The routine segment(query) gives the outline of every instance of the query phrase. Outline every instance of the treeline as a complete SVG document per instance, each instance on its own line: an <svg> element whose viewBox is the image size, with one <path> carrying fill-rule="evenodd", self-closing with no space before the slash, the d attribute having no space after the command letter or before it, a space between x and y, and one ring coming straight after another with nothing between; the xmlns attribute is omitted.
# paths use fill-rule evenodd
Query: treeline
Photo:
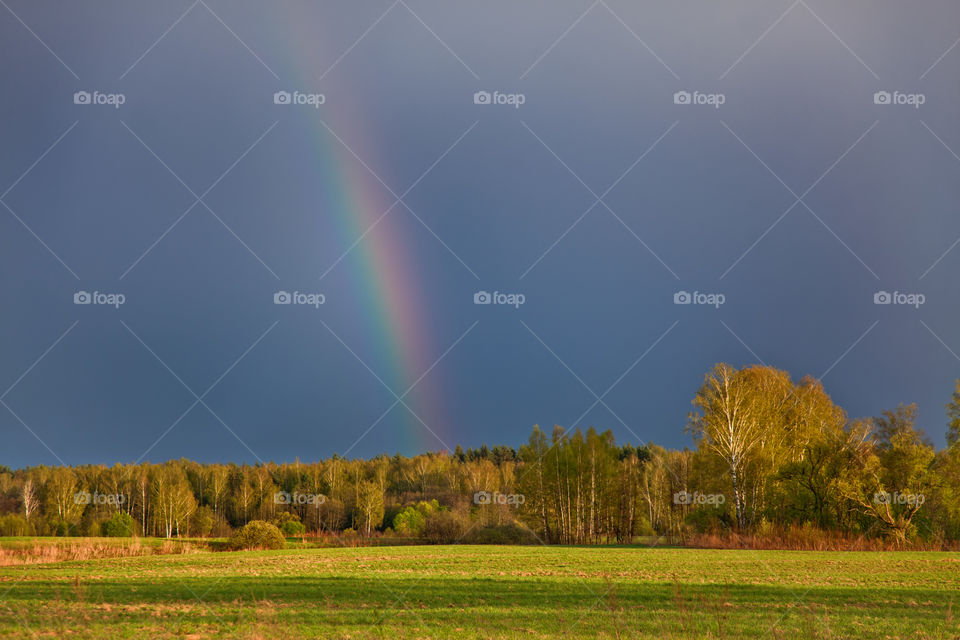
<svg viewBox="0 0 960 640"><path fill-rule="evenodd" d="M916 405L901 405L872 418L850 419L813 377L794 382L786 372L760 365L739 369L720 363L709 372L694 397L686 428L695 446L678 452L653 445L618 445L609 431L553 429L548 433L535 426L526 444L516 449L504 446L362 460L334 457L320 462L246 465L203 464L187 460L111 466L37 467L16 470L0 467L0 535L141 535L167 537L221 537L252 520L271 520L289 535L398 536L432 541L533 542L577 544L633 541L639 536L683 537L695 533L761 533L776 527L804 527L843 536L887 538L899 544L915 538L945 544L960 539L960 380L947 406L947 448L938 451L916 424Z"/></svg>

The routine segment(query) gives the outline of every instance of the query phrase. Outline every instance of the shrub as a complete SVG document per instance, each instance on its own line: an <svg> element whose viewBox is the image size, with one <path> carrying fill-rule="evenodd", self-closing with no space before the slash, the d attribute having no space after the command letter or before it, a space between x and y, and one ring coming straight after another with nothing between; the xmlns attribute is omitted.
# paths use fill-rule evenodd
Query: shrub
<svg viewBox="0 0 960 640"><path fill-rule="evenodd" d="M424 529L426 518L423 514L414 507L408 507L395 516L393 520L393 526L398 535L414 537L420 536Z"/></svg>
<svg viewBox="0 0 960 640"><path fill-rule="evenodd" d="M279 528L283 535L289 537L301 536L305 533L306 527L300 522L291 520L283 523Z"/></svg>
<svg viewBox="0 0 960 640"><path fill-rule="evenodd" d="M32 528L28 522L22 515L11 513L0 517L0 536L25 536L32 533Z"/></svg>
<svg viewBox="0 0 960 640"><path fill-rule="evenodd" d="M393 519L393 527L398 535L412 537L418 537L423 535L426 519L431 514L443 510L436 499L429 501L421 501L415 505L409 506L397 513Z"/></svg>
<svg viewBox="0 0 960 640"><path fill-rule="evenodd" d="M637 525L636 535L642 537L648 537L657 535L656 531L648 520L644 517Z"/></svg>
<svg viewBox="0 0 960 640"><path fill-rule="evenodd" d="M450 544L458 541L463 535L466 529L466 524L462 517L450 511L438 511L427 516L424 524L423 535L428 541L434 544Z"/></svg>
<svg viewBox="0 0 960 640"><path fill-rule="evenodd" d="M301 522L299 518L296 514L288 512L280 512L271 522L280 529L284 536L292 537L304 535L306 528Z"/></svg>
<svg viewBox="0 0 960 640"><path fill-rule="evenodd" d="M135 531L135 524L133 519L129 514L121 512L116 512L107 520L101 524L101 529L102 535L109 537L130 537L134 535Z"/></svg>
<svg viewBox="0 0 960 640"><path fill-rule="evenodd" d="M190 519L191 527L191 531L195 534L203 538L207 537L213 528L216 521L215 512L208 506L200 506L193 514Z"/></svg>
<svg viewBox="0 0 960 640"><path fill-rule="evenodd" d="M266 549L283 549L286 544L285 538L279 529L271 523L260 520L252 520L240 529L234 532L230 539L230 548L237 550Z"/></svg>

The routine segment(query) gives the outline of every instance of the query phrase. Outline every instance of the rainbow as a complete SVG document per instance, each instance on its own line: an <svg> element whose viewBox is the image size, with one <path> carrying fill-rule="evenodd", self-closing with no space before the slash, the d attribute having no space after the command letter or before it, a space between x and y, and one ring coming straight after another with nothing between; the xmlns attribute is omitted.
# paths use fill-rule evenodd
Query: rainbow
<svg viewBox="0 0 960 640"><path fill-rule="evenodd" d="M372 324L369 328L375 340L375 352L381 356L381 363L369 363L375 372L401 397L415 382L417 387L403 400L437 435L433 434L401 404L392 410L407 417L404 440L418 452L443 448L439 438L448 441L441 431L450 427L443 419L442 395L437 387L435 376L427 376L416 382L433 364L431 354L437 353L428 333L430 322L423 313L428 307L424 300L418 268L413 262L406 230L397 220L406 213L399 204L377 222L391 204L379 196L383 189L369 183L376 180L351 157L338 157L349 152L324 129L326 152L332 154L325 165L325 179L329 185L330 204L337 217L344 246L350 246L374 224L376 225L337 267L351 270L356 281L356 290L363 292L363 315ZM350 137L350 145L360 157L365 157L355 144L356 138ZM359 166L357 171L344 170L351 166ZM386 418L376 428L383 429Z"/></svg>
<svg viewBox="0 0 960 640"><path fill-rule="evenodd" d="M449 423L437 375L421 376L430 369L439 353L431 340L431 321L424 313L428 308L420 285L424 279L412 253L409 234L399 220L406 213L399 202L386 216L381 217L393 203L393 199L372 174L353 158L351 151L366 162L376 157L376 147L358 123L359 108L349 103L351 93L342 86L330 91L332 73L319 88L318 79L330 63L326 61L314 61L313 53L293 61L305 77L302 86L281 87L285 90L317 91L325 93L327 100L318 112L314 132L318 147L318 174L325 186L326 210L333 212L344 250L364 236L336 268L351 270L356 290L362 292L362 319L367 322L378 361L366 363L400 397L416 382L415 390L402 399L430 429L399 403L369 434L373 438L398 416L403 416L401 440L411 449L408 453L442 449L441 439L449 443ZM316 33L307 34L305 20L285 31L289 38L294 30L317 46ZM324 126L324 122L349 145L349 150ZM384 181L400 194L403 189L383 177ZM337 130L345 122L354 123L350 130ZM369 425L358 425L358 437ZM396 399L391 397L384 410Z"/></svg>

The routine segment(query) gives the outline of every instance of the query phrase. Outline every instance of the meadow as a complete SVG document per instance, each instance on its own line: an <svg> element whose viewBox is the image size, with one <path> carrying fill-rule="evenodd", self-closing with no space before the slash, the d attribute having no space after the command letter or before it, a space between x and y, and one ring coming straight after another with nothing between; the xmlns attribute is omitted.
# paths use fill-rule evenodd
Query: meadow
<svg viewBox="0 0 960 640"><path fill-rule="evenodd" d="M960 554L941 552L823 552L724 550L647 547L481 546L462 545L335 548L289 548L277 551L222 552L193 547L166 550L151 543L149 552L74 560L58 560L0 567L0 637L141 638L537 638L588 637L623 638L959 638L960 624L953 609L960 597ZM0 546L27 546L26 540L0 540Z"/></svg>

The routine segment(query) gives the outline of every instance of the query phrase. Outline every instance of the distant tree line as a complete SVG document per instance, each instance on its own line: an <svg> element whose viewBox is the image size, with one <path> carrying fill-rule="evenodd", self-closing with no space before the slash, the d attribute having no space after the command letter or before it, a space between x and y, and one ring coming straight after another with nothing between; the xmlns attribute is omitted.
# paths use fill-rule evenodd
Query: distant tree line
<svg viewBox="0 0 960 640"><path fill-rule="evenodd" d="M794 383L786 372L762 365L738 369L719 363L704 377L685 425L695 447L672 451L655 445L618 445L609 431L534 428L527 443L517 449L506 446L428 453L411 457L381 455L369 460L334 457L322 461L279 464L203 464L187 460L151 463L0 469L0 535L141 535L167 537L221 537L252 520L271 520L289 535L400 536L430 541L531 542L578 544L633 541L639 536L683 537L693 532L761 532L772 527L805 527L838 534L892 539L898 543L917 538L945 542L960 540L960 379L947 406L947 447L938 451L917 424L916 405L901 405L872 418L852 419L832 401L818 380L808 377Z"/></svg>

